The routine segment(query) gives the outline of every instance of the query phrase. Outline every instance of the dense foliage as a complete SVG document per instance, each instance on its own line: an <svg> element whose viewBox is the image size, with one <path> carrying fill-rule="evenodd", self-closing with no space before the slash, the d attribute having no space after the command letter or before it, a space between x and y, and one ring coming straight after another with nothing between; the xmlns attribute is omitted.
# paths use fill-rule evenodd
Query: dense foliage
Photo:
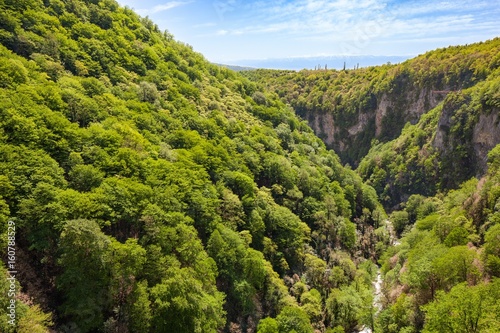
<svg viewBox="0 0 500 333"><path fill-rule="evenodd" d="M7 293L0 293L1 332L46 332L50 326L61 332L256 332L312 332L313 328L350 331L372 320L371 281L376 270L366 258L375 258L389 242L381 223L385 216L374 191L352 170L342 167L339 160L276 96L230 70L213 65L149 21L109 0L0 0L0 215L2 243L6 238L8 220L17 225L18 272L17 328L6 322ZM4 279L0 287L4 292L9 287Z"/></svg>
<svg viewBox="0 0 500 333"><path fill-rule="evenodd" d="M396 229L403 233L400 244L389 249L382 260L382 269L385 274L384 285L384 309L378 317L377 324L382 332L473 332L497 332L500 328L500 310L498 302L500 287L500 144L489 153L489 170L486 176L480 180L474 178L462 184L460 189L450 191L446 196L426 197L417 194L410 197L404 210L393 213Z"/></svg>
<svg viewBox="0 0 500 333"><path fill-rule="evenodd" d="M258 83L218 65L214 65L145 18L111 0L0 0L0 251L6 260L8 224L16 224L16 282L4 278L0 283L0 332L48 332L50 328L63 332L247 332L270 333L353 332L365 326L379 332L497 332L500 328L500 246L500 145L490 151L493 134L476 126L499 116L499 40L431 52L402 64L343 71L310 71L298 72L260 71L245 73ZM314 112L331 112L337 125L337 139L345 137L344 161L361 162L356 172L341 165L340 160L279 97L306 116ZM375 118L353 136L350 131L360 116L374 111L382 98L390 102L394 110L379 125ZM421 117L405 109L417 95L429 104L438 103ZM377 258L384 278L380 304L375 304L371 285L377 273ZM12 285L18 292L16 326L9 324L7 314ZM389 207L398 209L387 218L376 194ZM488 155L488 164L473 162L478 151ZM446 92L434 101L429 96L432 89ZM2 265L0 274L7 276L7 266Z"/></svg>
<svg viewBox="0 0 500 333"><path fill-rule="evenodd" d="M411 194L433 195L438 191L444 192L456 188L463 182L477 175L482 176L486 170L486 154L500 138L497 121L500 109L500 70L497 69L485 80L470 88L448 93L443 102L434 109L423 115L416 125L407 124L398 138L387 143L375 143L356 169L362 177L376 189L382 202L390 208L406 201ZM491 125L492 129L484 128Z"/></svg>

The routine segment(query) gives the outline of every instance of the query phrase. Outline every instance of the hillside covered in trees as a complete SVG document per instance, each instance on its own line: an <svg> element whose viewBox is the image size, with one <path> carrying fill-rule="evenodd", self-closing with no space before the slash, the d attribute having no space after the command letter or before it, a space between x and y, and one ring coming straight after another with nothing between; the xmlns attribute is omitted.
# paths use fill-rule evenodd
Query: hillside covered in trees
<svg viewBox="0 0 500 333"><path fill-rule="evenodd" d="M211 63L150 21L111 0L0 0L0 250L3 258L2 275L11 276L9 243L15 242L15 279L0 280L0 332L42 332L309 333L356 332L365 327L377 332L494 332L500 329L500 261L500 153L495 136L482 136L477 146L474 134L495 133L499 106L499 40L436 51L402 64L347 71L284 72L259 70L241 74ZM380 270L384 278L380 299L375 305L372 282ZM339 131L332 134L317 131L319 124L331 124ZM313 129L333 148L339 142L340 158L315 135ZM12 302L17 306L13 324L8 316ZM477 163L470 153L485 157ZM314 114L329 115L324 122ZM358 168L343 167L347 160ZM436 96L432 91L451 91ZM388 217L382 205L392 210Z"/></svg>
<svg viewBox="0 0 500 333"><path fill-rule="evenodd" d="M295 109L296 113L306 119L320 137L341 156L342 161L357 167L359 175L376 189L381 201L386 207L393 209L408 199L411 194L433 195L438 191L445 191L458 188L460 184L474 176L481 177L486 173L488 152L500 142L500 123L498 118L500 77L500 38L482 43L453 47L432 51L398 65L389 65L341 71L328 71L322 70L297 72L264 70L245 72L246 76L261 83L278 94Z"/></svg>
<svg viewBox="0 0 500 333"><path fill-rule="evenodd" d="M8 296L10 281L2 278L0 298L0 332L47 332L49 328L59 332L257 332L310 332L332 328L349 331L371 321L372 305L371 283L375 270L372 261L390 241L381 226L385 216L374 189L364 184L355 172L342 166L339 160L277 96L232 71L211 64L185 44L176 42L168 32L161 32L154 23L111 1L5 0L0 1L0 185L1 252L7 262L8 226L16 225L16 297ZM15 326L10 323L7 314L11 299L17 303ZM8 276L6 266L2 266L2 275Z"/></svg>

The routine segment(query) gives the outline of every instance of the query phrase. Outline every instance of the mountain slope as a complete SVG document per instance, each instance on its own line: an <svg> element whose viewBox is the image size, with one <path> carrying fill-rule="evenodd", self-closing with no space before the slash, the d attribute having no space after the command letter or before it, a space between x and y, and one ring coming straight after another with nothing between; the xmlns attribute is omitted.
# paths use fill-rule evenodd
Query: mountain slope
<svg viewBox="0 0 500 333"><path fill-rule="evenodd" d="M486 173L487 168L486 161L489 151L500 142L500 123L498 118L500 110L500 71L497 69L484 81L470 88L455 92L450 92L439 106L422 116L417 124L406 126L398 138L385 144L376 144L361 162L358 168L360 175L376 188L379 195L387 206L392 207L407 200L411 194L434 195L437 191L445 192L450 189L458 188L460 184L474 176L481 177Z"/></svg>
<svg viewBox="0 0 500 333"><path fill-rule="evenodd" d="M46 331L49 325L62 332L255 332L262 318L261 328L275 325L283 332L293 329L300 333L335 326L349 331L370 321L372 264L364 258L377 257L389 242L384 228L379 228L385 216L374 191L352 170L342 167L339 160L275 95L233 72L210 63L151 22L110 0L72 1L2 0L0 4L0 209L2 241L7 240L8 224L15 224L18 261L17 328L5 321L7 306L1 306L1 332ZM334 295L347 297L358 306L346 315ZM0 304L9 304L7 293L2 291ZM6 292L10 286L3 283L0 287Z"/></svg>
<svg viewBox="0 0 500 333"><path fill-rule="evenodd" d="M499 160L500 144L489 152L488 172L480 180L473 178L461 185L459 189L450 191L445 195L430 197L415 195L410 197L403 210L394 212L391 216L395 229L403 235L398 245L388 249L381 260L384 283L382 290L384 302L384 307L377 319L378 330L385 332L439 332L451 329L459 331L476 330L480 332L494 332L500 329L498 301L500 290L500 249L498 240L500 236L500 175Z"/></svg>

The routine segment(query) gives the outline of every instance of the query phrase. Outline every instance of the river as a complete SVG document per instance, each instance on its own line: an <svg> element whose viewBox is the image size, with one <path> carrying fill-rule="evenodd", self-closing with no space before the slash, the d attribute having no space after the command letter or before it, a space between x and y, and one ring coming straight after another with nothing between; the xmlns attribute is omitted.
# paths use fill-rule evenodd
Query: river
<svg viewBox="0 0 500 333"><path fill-rule="evenodd" d="M382 280L382 276L379 268L377 271L377 274L376 279L373 283L374 287L374 293L373 306L376 310L375 316L382 309L381 296ZM358 333L372 333L372 329L369 327L365 327Z"/></svg>
<svg viewBox="0 0 500 333"><path fill-rule="evenodd" d="M382 310L381 296L382 280L382 276L379 268L378 267L376 279L373 283L374 287L374 295L373 306L376 310L375 316ZM395 232L392 223L388 220L384 220L385 224L388 232L389 232L390 243L392 246L396 246L400 244ZM372 333L372 329L366 326L358 333Z"/></svg>

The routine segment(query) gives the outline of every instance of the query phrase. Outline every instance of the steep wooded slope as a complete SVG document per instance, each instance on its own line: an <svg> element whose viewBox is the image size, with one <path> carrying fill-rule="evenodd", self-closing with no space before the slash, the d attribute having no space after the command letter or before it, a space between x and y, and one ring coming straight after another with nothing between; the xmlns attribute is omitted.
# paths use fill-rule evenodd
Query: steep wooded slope
<svg viewBox="0 0 500 333"><path fill-rule="evenodd" d="M403 210L393 212L390 218L397 232L403 235L398 245L389 248L381 262L384 275L383 296L383 309L377 319L378 330L385 332L432 332L457 331L497 332L500 328L500 322L498 298L500 294L500 144L489 152L488 170L483 179L473 178L462 184L459 189L450 191L445 195L430 197L414 195L409 198Z"/></svg>
<svg viewBox="0 0 500 333"><path fill-rule="evenodd" d="M370 282L373 265L364 259L379 255L389 240L379 225L385 216L373 190L354 171L342 167L339 160L277 96L231 71L208 63L204 58L144 18L110 0L22 0L0 0L0 209L2 243L6 240L7 221L15 222L19 286L17 328L6 322L7 293L0 293L1 332L30 331L45 332L51 324L61 332L254 332L263 317L261 330L274 325L282 332L305 332L335 326L350 330L370 320L371 306ZM347 314L342 309L356 301L356 308ZM10 286L2 279L2 292ZM0 249L5 257L5 242Z"/></svg>

